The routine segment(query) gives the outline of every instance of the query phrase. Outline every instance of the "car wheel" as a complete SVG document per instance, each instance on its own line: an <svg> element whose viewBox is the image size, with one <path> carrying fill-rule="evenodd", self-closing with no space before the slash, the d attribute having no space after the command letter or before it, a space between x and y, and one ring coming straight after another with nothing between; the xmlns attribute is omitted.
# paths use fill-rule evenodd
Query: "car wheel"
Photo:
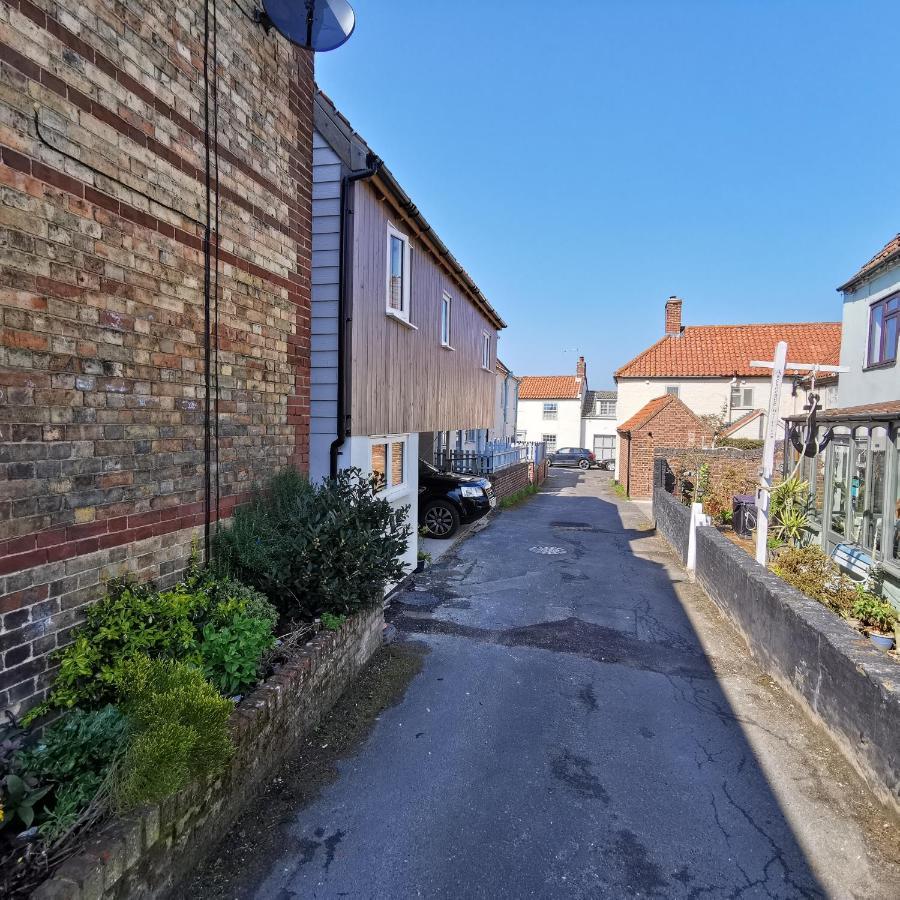
<svg viewBox="0 0 900 900"><path fill-rule="evenodd" d="M430 537L440 539L447 539L453 536L460 526L460 516L458 511L452 503L438 500L430 502L425 508L422 518L422 524Z"/></svg>
<svg viewBox="0 0 900 900"><path fill-rule="evenodd" d="M579 461L579 469L586 470L590 468L590 464L588 460L584 459Z"/></svg>

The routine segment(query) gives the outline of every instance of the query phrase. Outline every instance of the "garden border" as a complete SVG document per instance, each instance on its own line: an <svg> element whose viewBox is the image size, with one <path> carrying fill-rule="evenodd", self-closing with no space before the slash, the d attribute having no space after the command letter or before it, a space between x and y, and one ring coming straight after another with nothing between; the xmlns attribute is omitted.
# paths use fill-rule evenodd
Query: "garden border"
<svg viewBox="0 0 900 900"><path fill-rule="evenodd" d="M147 807L114 819L88 839L85 849L68 860L30 896L35 900L112 900L164 898L213 850L246 806L256 797L259 785L273 775L286 758L336 702L375 651L381 646L384 624L383 607L381 603L350 618L337 631L321 631L234 709L230 724L236 751L223 775L193 784L156 806Z"/></svg>
<svg viewBox="0 0 900 900"><path fill-rule="evenodd" d="M715 604L728 616L766 672L778 681L828 732L880 800L900 815L900 667L830 610L800 592L763 567L713 527L697 528L696 579ZM658 484L654 487L653 508L658 531L681 556L681 545L686 546L689 517L674 508L687 509Z"/></svg>

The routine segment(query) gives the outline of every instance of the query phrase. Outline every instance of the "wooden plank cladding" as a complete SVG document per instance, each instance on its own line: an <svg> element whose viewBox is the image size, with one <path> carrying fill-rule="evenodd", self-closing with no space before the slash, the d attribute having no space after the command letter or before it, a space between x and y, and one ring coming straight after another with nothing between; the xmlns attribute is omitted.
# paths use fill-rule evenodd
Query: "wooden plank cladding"
<svg viewBox="0 0 900 900"><path fill-rule="evenodd" d="M497 329L471 301L461 285L390 198L378 190L377 182L357 182L354 186L353 211L353 269L351 429L355 435L393 434L491 427L493 423ZM410 291L409 326L386 314L388 225L410 237ZM441 302L444 292L452 298L450 350L441 344ZM488 369L482 368L483 333L490 335Z"/></svg>

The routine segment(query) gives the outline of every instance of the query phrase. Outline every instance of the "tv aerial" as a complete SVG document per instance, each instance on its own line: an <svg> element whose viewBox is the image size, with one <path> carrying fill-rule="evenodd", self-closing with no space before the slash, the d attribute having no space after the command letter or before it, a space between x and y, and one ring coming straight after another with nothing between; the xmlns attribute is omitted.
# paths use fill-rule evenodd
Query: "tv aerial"
<svg viewBox="0 0 900 900"><path fill-rule="evenodd" d="M298 46L318 52L323 52L335 49L347 41L355 28L356 20L355 12L346 0L262 0L262 8L255 11L255 20L268 33L273 27L288 40Z"/></svg>

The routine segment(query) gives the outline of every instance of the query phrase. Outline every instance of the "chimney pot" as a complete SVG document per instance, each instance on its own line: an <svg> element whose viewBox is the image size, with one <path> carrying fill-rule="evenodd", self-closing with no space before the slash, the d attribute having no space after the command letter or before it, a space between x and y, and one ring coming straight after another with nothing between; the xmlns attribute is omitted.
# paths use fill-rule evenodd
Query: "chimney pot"
<svg viewBox="0 0 900 900"><path fill-rule="evenodd" d="M682 330L681 318L682 308L682 300L673 295L668 298L665 305L665 334L676 336L681 334Z"/></svg>

